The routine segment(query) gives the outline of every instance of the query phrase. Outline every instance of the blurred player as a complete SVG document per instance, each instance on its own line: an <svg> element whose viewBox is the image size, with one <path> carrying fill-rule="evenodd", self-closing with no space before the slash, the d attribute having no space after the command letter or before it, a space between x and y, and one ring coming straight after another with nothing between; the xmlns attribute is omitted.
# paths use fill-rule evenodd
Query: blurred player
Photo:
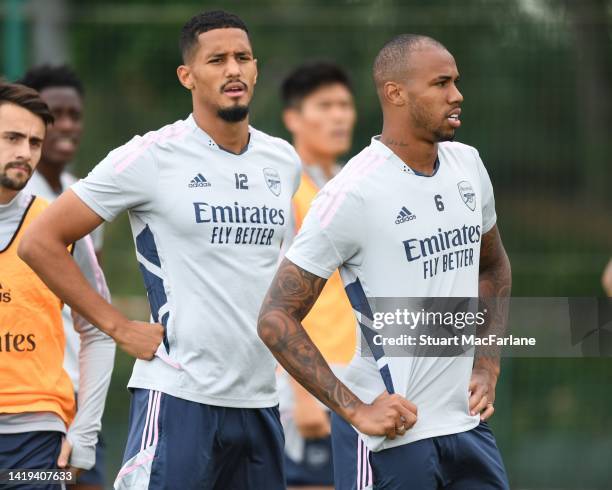
<svg viewBox="0 0 612 490"><path fill-rule="evenodd" d="M356 117L351 85L346 73L337 65L320 62L300 66L283 81L281 92L284 105L283 120L292 136L294 146L303 163L301 182L293 200L295 231L299 229L313 199L321 187L340 171L338 158L349 150ZM285 446L287 481L290 488L333 489L333 472L330 430L330 418L328 410L285 372L281 370L279 377L280 410L285 434ZM328 281L317 302L303 322L304 327L338 377L355 352L355 319L337 270Z"/></svg>
<svg viewBox="0 0 612 490"><path fill-rule="evenodd" d="M601 278L602 286L605 292L608 297L612 297L612 258L605 268Z"/></svg>
<svg viewBox="0 0 612 490"><path fill-rule="evenodd" d="M73 161L79 147L83 125L83 85L75 72L66 65L56 66L42 65L29 70L19 82L38 91L42 99L48 106L54 118L54 124L49 127L43 144L40 162L27 185L25 191L51 202L78 180L65 169ZM69 306L64 306L62 314L64 323L66 342L64 366L72 381L76 394L78 394L79 378L78 365L79 337L72 324L71 312ZM105 485L104 444L100 436L96 449L96 463L95 467L79 476L79 485L74 486L72 490L101 490ZM84 246L93 247L99 260L101 255L102 235L102 225L88 237L84 238Z"/></svg>
<svg viewBox="0 0 612 490"><path fill-rule="evenodd" d="M123 464L115 482L115 488L146 489L284 489L283 441L275 382L275 359L256 334L257 313L275 269L291 212L291 198L299 183L299 160L291 145L248 126L249 106L257 77L257 66L245 24L237 16L217 10L196 15L183 26L180 44L184 63L177 71L180 83L192 93L193 115L138 138L111 152L90 174L55 201L22 243L21 253L57 294L114 338L125 351L137 357L129 387L133 390L129 432ZM138 261L145 283L154 323L132 322L90 289L70 262L64 246L127 210L130 217Z"/></svg>
<svg viewBox="0 0 612 490"><path fill-rule="evenodd" d="M66 169L73 161L79 149L83 129L84 109L84 90L82 81L72 69L65 65L42 65L30 69L19 82L36 90L49 107L55 119L54 124L48 128L39 165L29 181L27 190L52 202L65 190L78 180ZM104 226L102 225L94 230L90 235L93 241L97 257L101 264Z"/></svg>
<svg viewBox="0 0 612 490"><path fill-rule="evenodd" d="M460 123L462 96L457 88L458 72L453 56L438 42L425 36L401 35L384 45L374 62L374 78L384 116L382 135L373 138L369 146L349 162L317 196L298 235L276 274L260 314L259 333L287 371L338 414L331 420L337 490L370 488L385 489L509 489L506 473L492 433L485 421L492 415L499 361L489 357L387 357L382 347L368 341L361 349L375 356L355 355L344 376L345 386L334 375L299 323L317 299L326 279L339 267L351 303L361 319L371 316L366 297L508 297L510 289L510 266L497 229L492 184L475 148L451 141ZM373 428L363 412L368 403L378 404L390 399L399 410L380 414L383 427ZM504 323L504 310L494 307L490 313L495 323Z"/></svg>
<svg viewBox="0 0 612 490"><path fill-rule="evenodd" d="M71 380L63 367L65 339L62 317L62 303L17 255L17 250L32 222L47 206L45 201L22 190L26 185L39 161L47 125L54 120L47 106L34 90L18 84L0 84L0 359L0 468L50 469L60 467L91 468L95 461L95 448L106 395L110 381L114 356L114 345L111 339L75 314L74 325L80 334L81 394L77 411ZM75 260L68 258L74 267L76 262L90 282L95 285L99 293L108 297L105 281L92 252L78 245L74 251Z"/></svg>

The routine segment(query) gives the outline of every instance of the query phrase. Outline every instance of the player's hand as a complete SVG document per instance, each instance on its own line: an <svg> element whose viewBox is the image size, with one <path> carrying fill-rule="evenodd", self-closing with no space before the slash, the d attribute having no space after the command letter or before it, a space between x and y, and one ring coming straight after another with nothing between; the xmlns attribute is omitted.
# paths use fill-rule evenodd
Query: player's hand
<svg viewBox="0 0 612 490"><path fill-rule="evenodd" d="M293 415L294 421L301 436L306 439L319 439L328 436L331 432L330 418L327 412L317 401L314 397L308 396L296 400Z"/></svg>
<svg viewBox="0 0 612 490"><path fill-rule="evenodd" d="M385 436L390 439L394 439L397 435L401 436L417 422L417 408L413 403L401 396L396 394L391 395L385 391L380 395L370 404L364 404L359 407L351 423L361 432L368 435L377 436Z"/></svg>
<svg viewBox="0 0 612 490"><path fill-rule="evenodd" d="M136 321L128 321L127 323L119 327L115 336L115 340L119 346L127 353L139 359L146 360L152 360L163 339L164 329L161 324Z"/></svg>
<svg viewBox="0 0 612 490"><path fill-rule="evenodd" d="M489 370L484 368L474 368L472 374L469 386L469 390L471 394L469 401L470 414L474 416L480 413L481 421L485 421L494 414L495 391L497 380L497 376Z"/></svg>
<svg viewBox="0 0 612 490"><path fill-rule="evenodd" d="M81 469L74 467L69 466L69 461L72 450L72 446L66 437L63 437L59 456L58 457L57 464L58 468L70 471L73 475L72 481L76 481L77 477L82 471Z"/></svg>

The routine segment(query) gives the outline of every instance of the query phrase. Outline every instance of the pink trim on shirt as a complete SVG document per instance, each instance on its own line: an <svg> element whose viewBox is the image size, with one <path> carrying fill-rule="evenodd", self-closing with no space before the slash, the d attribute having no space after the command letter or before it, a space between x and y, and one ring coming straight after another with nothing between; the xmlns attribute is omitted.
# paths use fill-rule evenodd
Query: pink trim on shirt
<svg viewBox="0 0 612 490"><path fill-rule="evenodd" d="M354 174L367 162L368 149L357 156L355 158L346 169L327 185L325 189L325 198L313 204L313 208L315 208L320 220L323 216L332 205L335 197L346 184L351 181Z"/></svg>
<svg viewBox="0 0 612 490"><path fill-rule="evenodd" d="M121 173L136 160L146 152L148 148L157 143L161 143L174 138L178 138L191 129L191 126L184 121L180 121L155 132L153 132L147 134L138 140L134 140L126 145L118 161L114 163L115 173Z"/></svg>
<svg viewBox="0 0 612 490"><path fill-rule="evenodd" d="M373 159L363 163L360 162L359 168L354 171L347 179L345 183L332 198L332 204L324 211L319 213L319 218L321 222L321 227L324 229L330 224L333 218L346 198L349 191L355 187L360 181L367 177L387 160L377 154Z"/></svg>
<svg viewBox="0 0 612 490"><path fill-rule="evenodd" d="M105 299L110 300L110 296L103 273L99 265L96 254L92 239L90 235L85 235L82 239L86 247L90 264L95 276L97 290L99 294L103 296Z"/></svg>
<svg viewBox="0 0 612 490"><path fill-rule="evenodd" d="M157 357L165 363L176 369L182 369L181 364L170 357L166 352L163 342L158 346L157 352L156 350L155 356Z"/></svg>

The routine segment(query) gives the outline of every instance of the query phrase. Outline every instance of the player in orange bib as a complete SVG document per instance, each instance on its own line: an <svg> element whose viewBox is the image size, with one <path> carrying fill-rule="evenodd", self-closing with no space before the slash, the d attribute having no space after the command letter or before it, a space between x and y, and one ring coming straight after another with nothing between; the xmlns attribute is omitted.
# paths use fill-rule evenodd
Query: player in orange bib
<svg viewBox="0 0 612 490"><path fill-rule="evenodd" d="M87 469L94 465L96 441L114 358L114 342L75 314L75 326L81 337L80 365L84 375L78 412L75 405L73 385L63 367L65 339L61 313L62 303L17 255L17 250L25 231L47 205L46 201L21 191L27 183L39 161L47 127L54 119L36 91L21 85L1 83L0 88L0 468L41 469L68 468ZM104 278L92 253L84 242L74 253L75 260L101 293L108 295ZM60 488L56 484L41 488Z"/></svg>
<svg viewBox="0 0 612 490"><path fill-rule="evenodd" d="M282 86L282 97L284 104L283 120L292 137L295 148L303 163L301 183L293 199L295 231L299 229L312 201L318 192L340 169L337 159L350 149L356 114L350 81L345 72L335 64L320 62L300 66L287 77ZM333 489L333 467L331 458L330 421L328 410L282 370L278 375L281 417L285 432L286 443L285 449L288 488ZM303 322L310 336L338 376L354 355L356 341L355 318L337 270L329 279L319 299Z"/></svg>

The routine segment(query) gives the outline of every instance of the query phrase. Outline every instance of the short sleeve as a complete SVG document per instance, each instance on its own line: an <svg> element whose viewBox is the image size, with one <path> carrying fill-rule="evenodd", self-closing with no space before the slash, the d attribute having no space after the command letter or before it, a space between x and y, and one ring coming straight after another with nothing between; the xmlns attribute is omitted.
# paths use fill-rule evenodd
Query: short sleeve
<svg viewBox="0 0 612 490"><path fill-rule="evenodd" d="M287 253L286 258L301 268L307 271L325 279L331 276L339 266L352 261L357 255L360 249L360 238L357 232L358 228L361 200L355 192L343 192L342 186L338 184L336 176L316 196L292 245Z"/></svg>
<svg viewBox="0 0 612 490"><path fill-rule="evenodd" d="M90 172L87 177L74 184L71 188L83 202L102 218L106 221L111 221L122 212L128 209L142 211L149 209L156 192L158 173L158 168L151 150L141 137L137 137L125 145L113 151Z"/></svg>
<svg viewBox="0 0 612 490"><path fill-rule="evenodd" d="M88 281L96 290L101 296L110 301L110 294L107 285L106 280L97 260L96 253L91 236L87 235L75 243L73 255L75 261L83 274Z"/></svg>
<svg viewBox="0 0 612 490"><path fill-rule="evenodd" d="M493 188L489 175L477 151L476 152L476 156L479 174L480 174L482 200L482 226L483 234L486 233L492 229L496 222L496 217L495 202Z"/></svg>
<svg viewBox="0 0 612 490"><path fill-rule="evenodd" d="M91 231L90 235L93 242L94 246L96 252L100 252L103 248L104 236L104 229L105 225L103 224Z"/></svg>

